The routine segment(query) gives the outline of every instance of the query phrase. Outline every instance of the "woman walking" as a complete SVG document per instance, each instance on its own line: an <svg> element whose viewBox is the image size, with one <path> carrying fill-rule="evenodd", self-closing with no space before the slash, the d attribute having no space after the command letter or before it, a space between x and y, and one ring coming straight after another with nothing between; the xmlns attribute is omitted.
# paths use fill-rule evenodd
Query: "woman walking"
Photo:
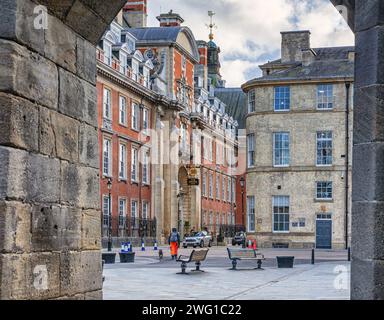
<svg viewBox="0 0 384 320"><path fill-rule="evenodd" d="M171 255L173 260L177 259L178 249L180 245L180 236L176 228L173 228L168 242L169 242Z"/></svg>

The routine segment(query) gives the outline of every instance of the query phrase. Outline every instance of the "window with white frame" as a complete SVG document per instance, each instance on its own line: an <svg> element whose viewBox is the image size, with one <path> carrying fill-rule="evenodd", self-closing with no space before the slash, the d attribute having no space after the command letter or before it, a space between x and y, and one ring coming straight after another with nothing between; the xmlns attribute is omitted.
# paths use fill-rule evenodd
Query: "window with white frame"
<svg viewBox="0 0 384 320"><path fill-rule="evenodd" d="M220 144L219 140L216 140L216 164L222 164L220 156Z"/></svg>
<svg viewBox="0 0 384 320"><path fill-rule="evenodd" d="M104 57L104 63L110 66L112 65L112 46L109 42L105 41L104 41L103 45Z"/></svg>
<svg viewBox="0 0 384 320"><path fill-rule="evenodd" d="M203 172L202 177L202 195L205 196L206 196L206 174L207 173Z"/></svg>
<svg viewBox="0 0 384 320"><path fill-rule="evenodd" d="M150 215L149 208L149 203L147 201L143 201L142 206L143 207L142 212L142 218L145 220L149 219Z"/></svg>
<svg viewBox="0 0 384 320"><path fill-rule="evenodd" d="M136 200L131 200L131 217L133 221L132 226L135 230L136 229L139 227L138 216L138 201Z"/></svg>
<svg viewBox="0 0 384 320"><path fill-rule="evenodd" d="M132 147L131 152L131 178L132 182L138 182L138 149L134 147Z"/></svg>
<svg viewBox="0 0 384 320"><path fill-rule="evenodd" d="M132 103L131 109L131 125L132 129L137 130L139 130L139 105L136 103Z"/></svg>
<svg viewBox="0 0 384 320"><path fill-rule="evenodd" d="M110 139L104 138L103 143L103 175L106 176L110 177L112 174L112 144Z"/></svg>
<svg viewBox="0 0 384 320"><path fill-rule="evenodd" d="M180 148L182 149L180 150L186 151L187 147L187 129L185 124L183 122L180 127L181 143Z"/></svg>
<svg viewBox="0 0 384 320"><path fill-rule="evenodd" d="M127 55L121 52L120 53L120 72L124 74L125 75L126 75L127 69Z"/></svg>
<svg viewBox="0 0 384 320"><path fill-rule="evenodd" d="M109 214L110 207L109 198L110 200L109 196L103 196L103 226L105 227L109 227L109 218L110 212Z"/></svg>
<svg viewBox="0 0 384 320"><path fill-rule="evenodd" d="M132 60L132 79L136 81L139 79L139 62L137 60L133 59Z"/></svg>
<svg viewBox="0 0 384 320"><path fill-rule="evenodd" d="M213 139L209 139L209 159L212 163L213 159Z"/></svg>
<svg viewBox="0 0 384 320"><path fill-rule="evenodd" d="M149 125L149 113L148 109L144 108L143 109L143 131L144 133L148 133Z"/></svg>
<svg viewBox="0 0 384 320"><path fill-rule="evenodd" d="M220 198L220 177L218 173L216 175L216 199L219 200Z"/></svg>
<svg viewBox="0 0 384 320"><path fill-rule="evenodd" d="M119 178L122 179L126 179L127 177L127 148L125 144L120 144L119 147Z"/></svg>
<svg viewBox="0 0 384 320"><path fill-rule="evenodd" d="M231 202L233 194L233 190L231 188L231 178L228 178L227 183L227 198L228 202ZM232 195L231 193L232 190Z"/></svg>
<svg viewBox="0 0 384 320"><path fill-rule="evenodd" d="M218 211L216 214L216 229L218 233L219 229L218 231L220 224L220 214Z"/></svg>
<svg viewBox="0 0 384 320"><path fill-rule="evenodd" d="M142 174L143 174L142 180L144 184L149 184L150 182L150 154L149 150L144 150L143 157L143 170Z"/></svg>
<svg viewBox="0 0 384 320"><path fill-rule="evenodd" d="M213 212L211 211L209 215L209 225L212 226L213 224Z"/></svg>
<svg viewBox="0 0 384 320"><path fill-rule="evenodd" d="M144 85L149 88L150 86L150 71L149 69L145 67L144 69L143 67L143 73L144 81L145 81Z"/></svg>
<svg viewBox="0 0 384 320"><path fill-rule="evenodd" d="M333 93L333 85L331 84L319 84L317 88L317 109L322 110L329 110L333 109L334 98Z"/></svg>
<svg viewBox="0 0 384 320"><path fill-rule="evenodd" d="M120 96L119 99L119 123L122 125L126 126L127 124L127 100L124 96Z"/></svg>
<svg viewBox="0 0 384 320"><path fill-rule="evenodd" d="M228 225L232 225L231 213L228 213L227 216L227 223Z"/></svg>
<svg viewBox="0 0 384 320"><path fill-rule="evenodd" d="M213 174L211 173L209 173L209 196L212 200L213 198Z"/></svg>
<svg viewBox="0 0 384 320"><path fill-rule="evenodd" d="M289 232L289 223L290 219L289 215L290 209L290 197L288 196L274 196L273 199L273 231L276 232Z"/></svg>
<svg viewBox="0 0 384 320"><path fill-rule="evenodd" d="M224 212L221 216L221 223L223 226L226 225L225 216Z"/></svg>
<svg viewBox="0 0 384 320"><path fill-rule="evenodd" d="M256 105L255 96L255 90L250 90L248 93L248 112L251 113L256 111L255 109Z"/></svg>
<svg viewBox="0 0 384 320"><path fill-rule="evenodd" d="M112 118L111 98L111 92L109 89L105 88L104 87L103 100L103 117L106 119L111 120Z"/></svg>
<svg viewBox="0 0 384 320"><path fill-rule="evenodd" d="M316 199L321 200L332 200L333 196L333 183L328 181L324 182L317 182L316 185Z"/></svg>
<svg viewBox="0 0 384 320"><path fill-rule="evenodd" d="M226 199L226 189L225 191L226 185L226 179L223 175L222 182L222 199L225 203Z"/></svg>
<svg viewBox="0 0 384 320"><path fill-rule="evenodd" d="M126 224L126 208L127 202L126 204L126 199L119 199L119 227L121 228L125 228Z"/></svg>
<svg viewBox="0 0 384 320"><path fill-rule="evenodd" d="M253 196L248 196L247 199L247 224L248 232L255 232L255 197Z"/></svg>
<svg viewBox="0 0 384 320"><path fill-rule="evenodd" d="M274 110L277 111L289 111L290 109L290 87L288 86L280 86L274 88Z"/></svg>
<svg viewBox="0 0 384 320"><path fill-rule="evenodd" d="M248 158L248 167L254 167L255 165L255 134L249 134L247 137Z"/></svg>
<svg viewBox="0 0 384 320"><path fill-rule="evenodd" d="M274 160L273 165L276 167L284 167L289 166L290 162L290 140L289 133L285 132L277 132L279 133L274 133L273 138L273 158Z"/></svg>
<svg viewBox="0 0 384 320"><path fill-rule="evenodd" d="M333 135L332 131L323 131L321 132L317 132L317 165L319 166L323 166L332 165L333 159Z"/></svg>

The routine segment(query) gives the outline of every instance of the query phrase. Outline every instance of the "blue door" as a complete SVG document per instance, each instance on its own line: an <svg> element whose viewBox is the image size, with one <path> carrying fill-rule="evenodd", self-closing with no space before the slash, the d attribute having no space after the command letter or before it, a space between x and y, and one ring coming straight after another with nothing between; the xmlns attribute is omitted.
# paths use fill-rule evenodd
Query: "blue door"
<svg viewBox="0 0 384 320"><path fill-rule="evenodd" d="M316 248L321 249L331 249L332 247L332 220L317 220L316 223Z"/></svg>

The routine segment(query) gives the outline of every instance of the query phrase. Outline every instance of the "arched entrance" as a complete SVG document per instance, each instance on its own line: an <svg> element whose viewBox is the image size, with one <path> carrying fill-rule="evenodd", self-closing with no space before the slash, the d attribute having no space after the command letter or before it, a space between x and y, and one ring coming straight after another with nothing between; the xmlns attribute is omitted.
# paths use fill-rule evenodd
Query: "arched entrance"
<svg viewBox="0 0 384 320"><path fill-rule="evenodd" d="M97 138L97 125L94 46L126 0L88 1L0 0L0 20L9 22L0 26L0 157L1 161L0 172L0 299L42 299L68 297L99 299L102 295L100 242L99 169ZM384 173L384 122L383 111L384 81L383 68L384 8L381 0L331 0L334 5L345 5L348 10L349 23L356 33L356 75L353 192L352 263L352 299L384 299L383 229ZM50 18L48 27L38 21L46 14L40 10L33 16L37 3L48 5ZM34 286L35 277L39 277L46 290ZM30 225L31 218L40 223ZM62 46L61 36L67 39Z"/></svg>

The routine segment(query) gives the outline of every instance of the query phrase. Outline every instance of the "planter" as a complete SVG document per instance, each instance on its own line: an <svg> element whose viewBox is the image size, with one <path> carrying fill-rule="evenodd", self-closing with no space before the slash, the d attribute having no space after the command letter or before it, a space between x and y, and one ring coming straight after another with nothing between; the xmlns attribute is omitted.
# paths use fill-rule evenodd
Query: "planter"
<svg viewBox="0 0 384 320"><path fill-rule="evenodd" d="M277 262L278 268L293 268L294 261L294 257L292 256L284 256L286 257L279 256L275 258L277 258Z"/></svg>
<svg viewBox="0 0 384 320"><path fill-rule="evenodd" d="M121 252L119 253L120 259L120 263L134 263L135 253L136 252Z"/></svg>
<svg viewBox="0 0 384 320"><path fill-rule="evenodd" d="M105 262L105 264L113 264L115 263L116 253L110 252L106 253L102 253L102 260L106 261Z"/></svg>

